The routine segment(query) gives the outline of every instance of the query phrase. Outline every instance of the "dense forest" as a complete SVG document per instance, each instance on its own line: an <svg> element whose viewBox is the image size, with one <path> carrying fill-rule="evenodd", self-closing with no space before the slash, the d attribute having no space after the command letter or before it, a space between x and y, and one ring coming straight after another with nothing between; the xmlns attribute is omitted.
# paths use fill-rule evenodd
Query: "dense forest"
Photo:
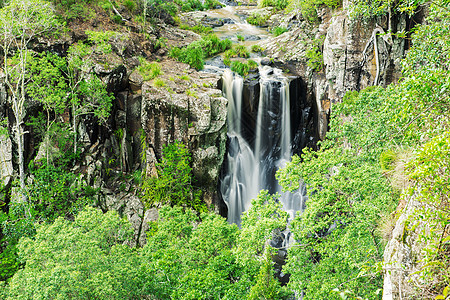
<svg viewBox="0 0 450 300"><path fill-rule="evenodd" d="M386 28L373 30L373 84L346 91L342 98L331 102L327 115L326 136L299 151L275 176L285 191L293 192L305 184L308 198L304 209L290 221L279 200L280 195L262 190L242 217L240 226L226 222L224 205L217 204L217 182L226 146L222 137L209 142L216 131L201 132L203 114L191 119L191 102L176 113L189 115L180 135L168 124L164 141L123 107L132 106L138 94L143 104L150 95L171 94L171 105L148 108L170 111L170 121L175 123L172 113L182 96L198 102L199 109L211 113L207 121L218 125L221 113L212 106L227 107L217 87L218 78L200 73L210 57L220 57L223 65L245 79L255 72L260 58L287 70L294 62L277 61L263 44L244 45L245 36L219 38L205 22L186 20L185 14L221 8L227 4L212 0L8 0L0 1L0 255L0 299L419 299L450 299L450 1L412 1L266 0L232 3L257 9L243 16L248 23L268 31L269 39L280 38L299 29L309 32L302 51L298 50L312 81L328 71L324 58L325 36L320 34L320 25L329 21L323 16L344 13L364 32L366 24L386 24ZM392 46L392 39L404 42L404 55L397 60L399 77L383 82L380 69L382 50L376 39ZM198 144L217 145L219 160L211 159L215 174L207 164L199 166L199 152L194 151ZM293 242L283 248L275 242L287 227L293 235ZM402 17L409 22L404 31L392 29ZM167 119L144 115L163 128ZM272 21L288 16L298 21L285 24ZM279 279L280 273L288 274L289 281ZM401 252L407 252L411 259L402 259ZM204 105L205 94L213 100ZM387 292L396 284L398 292ZM227 134L220 128L216 136ZM284 252L283 261L276 261Z"/></svg>

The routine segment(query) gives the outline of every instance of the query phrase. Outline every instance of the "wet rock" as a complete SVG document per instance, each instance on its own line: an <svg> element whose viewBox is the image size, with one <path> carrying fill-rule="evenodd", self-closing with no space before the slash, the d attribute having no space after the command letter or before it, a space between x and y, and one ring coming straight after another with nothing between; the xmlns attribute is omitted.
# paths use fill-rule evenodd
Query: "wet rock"
<svg viewBox="0 0 450 300"><path fill-rule="evenodd" d="M215 57L207 60L206 62L205 60L205 65L211 66L216 68L220 68L224 69L228 67L224 64L222 57L219 55Z"/></svg>
<svg viewBox="0 0 450 300"><path fill-rule="evenodd" d="M210 28L220 27L224 25L224 21L223 20L219 18L215 18L207 16L204 16L202 20L201 19L201 24L206 27L212 27Z"/></svg>
<svg viewBox="0 0 450 300"><path fill-rule="evenodd" d="M244 35L244 40L247 41L256 41L262 39L258 36L254 35Z"/></svg>
<svg viewBox="0 0 450 300"><path fill-rule="evenodd" d="M270 58L266 57L264 57L263 59L262 57L260 64L263 66L268 66L272 65L272 60Z"/></svg>

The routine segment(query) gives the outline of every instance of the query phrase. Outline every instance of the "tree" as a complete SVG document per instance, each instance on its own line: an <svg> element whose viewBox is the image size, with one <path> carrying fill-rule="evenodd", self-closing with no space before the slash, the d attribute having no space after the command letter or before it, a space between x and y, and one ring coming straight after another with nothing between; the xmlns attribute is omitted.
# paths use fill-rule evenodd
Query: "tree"
<svg viewBox="0 0 450 300"><path fill-rule="evenodd" d="M146 179L143 184L143 198L147 205L159 205L164 204L177 205L181 206L186 205L197 210L205 210L205 207L200 198L198 192L194 190L193 186L192 169L190 166L191 157L188 149L182 142L176 141L172 144L170 144L163 148L163 156L161 162L157 164L157 177L151 177Z"/></svg>
<svg viewBox="0 0 450 300"><path fill-rule="evenodd" d="M35 55L28 63L28 67L30 71L29 77L30 81L27 85L27 94L34 99L38 101L43 105L47 115L46 130L44 137L44 143L46 146L47 166L49 163L50 133L50 127L56 119L56 115L51 123L50 120L52 111L55 114L62 113L66 107L68 88L64 76L64 71L66 68L66 60L48 52Z"/></svg>
<svg viewBox="0 0 450 300"><path fill-rule="evenodd" d="M106 122L109 116L112 105L113 96L107 92L106 87L93 71L94 64L92 56L94 50L88 45L83 43L79 43L71 46L68 51L68 58L67 75L69 82L69 97L72 110L72 128L74 136L74 153L77 154L77 131L78 121L82 116L92 114L97 117L99 121ZM105 41L103 41L103 47Z"/></svg>
<svg viewBox="0 0 450 300"><path fill-rule="evenodd" d="M59 25L51 5L43 0L12 0L9 4L0 10L0 25L1 45L3 52L3 64L5 75L5 82L8 88L9 95L8 100L10 102L15 119L14 131L15 133L19 157L18 161L19 167L19 175L22 199L26 203L24 159L24 125L24 121L26 114L26 104L27 63L33 55L29 50L29 45L32 39L38 36L54 31Z"/></svg>
<svg viewBox="0 0 450 300"><path fill-rule="evenodd" d="M108 212L104 214L99 210L87 206L84 211L80 212L73 221L68 221L58 217L53 224L44 224L38 227L35 237L21 239L18 246L20 256L25 262L25 267L17 272L9 283L7 299L142 299L147 293L145 283L151 275L141 271L140 267L140 258L135 250L123 243L132 238L132 230L129 222L120 218L116 212Z"/></svg>

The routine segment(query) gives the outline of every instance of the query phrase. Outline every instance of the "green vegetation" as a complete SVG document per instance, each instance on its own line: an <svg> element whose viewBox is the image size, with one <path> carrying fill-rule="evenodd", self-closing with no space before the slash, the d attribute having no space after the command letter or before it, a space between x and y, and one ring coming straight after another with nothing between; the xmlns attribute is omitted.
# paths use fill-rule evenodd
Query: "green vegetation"
<svg viewBox="0 0 450 300"><path fill-rule="evenodd" d="M231 46L231 41L227 39L221 40L214 34L208 34L210 35L203 36L201 40L198 40L190 44L184 48L172 48L170 52L170 56L177 59L182 62L189 64L192 67L198 70L203 69L204 62L204 58L212 56L222 52L230 48Z"/></svg>
<svg viewBox="0 0 450 300"><path fill-rule="evenodd" d="M263 15L259 13L252 13L252 15L247 18L247 22L250 24L257 26L261 26L265 25L270 16L269 14L265 14Z"/></svg>
<svg viewBox="0 0 450 300"><path fill-rule="evenodd" d="M287 216L276 196L262 190L242 218L242 228L229 224L220 216L208 212L193 176L191 151L179 141L165 147L156 168L157 176L148 178L144 169L126 167L120 157L107 157L98 170L117 180L117 192L133 191L149 207L159 207L159 220L150 223L146 246L134 247L139 232L133 232L129 223L114 212L105 213L92 207L102 201L99 189L88 186L90 146L101 155L112 150L80 141L94 136L99 141L111 138L121 157L127 146L120 143L130 136L125 128L114 128L111 113L114 97L97 67L109 66L108 55L115 55L111 40L123 37L119 33L102 29L81 31L87 36L62 51L33 51L36 41L58 34L64 25L57 19L81 22L89 20L98 9L104 9L118 24L125 21L116 9L130 13L142 12L140 25L160 18L169 23L180 11L203 10L218 6L218 1L180 0L53 1L61 15L57 16L47 2L39 0L0 1L0 21L2 69L10 116L0 120L0 133L13 139L13 161L19 172L9 184L0 183L0 299L290 299L292 292L305 292L304 299L381 299L383 251L386 243L385 231L389 231L400 212L393 213L399 202L416 201L401 239L417 236L416 244L423 243L424 249L415 255L421 259L413 285L419 292L417 299L442 299L447 297L450 284L450 240L448 235L450 195L450 17L447 0L431 3L426 24L416 27L411 35L411 46L403 63L403 76L400 81L385 88L374 86L358 92L347 92L341 103L332 105L328 138L319 144L319 150L305 149L300 157L296 156L276 175L285 190L295 190L301 181L306 183L309 197L305 212L290 223L295 242L288 250L288 260L283 271L291 274L289 285L283 288L274 277L272 256L277 251L268 242L277 231L285 229ZM197 26L189 29L206 35L184 48L171 48L171 55L197 69L203 68L204 58L224 52L224 63L243 77L258 67L245 46L238 45L231 49L231 40L221 40L206 27ZM401 12L412 13L424 1L406 2L372 1L354 1L352 16L367 18ZM144 79L173 93L161 76L161 64L141 59L137 69ZM290 5L299 7L304 17L312 23L317 21L317 9L322 6L337 7L341 1L297 0ZM322 38L306 45L307 65L316 71L323 70ZM168 41L155 30L151 34L155 49L168 47ZM288 3L284 0L262 0L258 5L284 9ZM146 151L152 148L141 133L139 150L142 161L146 161ZM254 14L248 21L259 26L265 25L270 16ZM192 83L185 93L195 102L198 87ZM81 125L97 123L107 126L83 129ZM281 34L286 28L275 27L272 34ZM254 44L251 52L263 52L262 48ZM196 120L189 120L187 127L194 128ZM179 79L191 81L186 74Z"/></svg>
<svg viewBox="0 0 450 300"><path fill-rule="evenodd" d="M260 53L264 51L264 49L260 46L256 44L255 44L251 46L251 52L256 53Z"/></svg>
<svg viewBox="0 0 450 300"><path fill-rule="evenodd" d="M248 75L249 71L252 70L256 69L258 66L258 65L255 61L251 60L249 60L245 62L237 61L233 61L231 64L231 70L242 76L244 76Z"/></svg>
<svg viewBox="0 0 450 300"><path fill-rule="evenodd" d="M274 36L278 36L288 31L288 29L284 27L277 27L273 28L272 32Z"/></svg>
<svg viewBox="0 0 450 300"><path fill-rule="evenodd" d="M314 39L306 45L306 58L308 59L307 64L307 66L317 71L322 71L324 65L323 58L323 44L325 37L326 36L320 36L320 38Z"/></svg>
<svg viewBox="0 0 450 300"><path fill-rule="evenodd" d="M200 211L206 210L206 206L201 199L201 191L194 188L193 183L192 168L190 167L191 157L189 151L185 145L178 141L163 148L163 156L161 162L156 165L158 177L150 177L145 180L142 187L143 191L143 195L142 199L147 206L159 206L167 204L173 205L186 206L194 209Z"/></svg>
<svg viewBox="0 0 450 300"><path fill-rule="evenodd" d="M251 55L250 54L247 48L243 45L236 45L233 49L237 57L246 58L247 58Z"/></svg>
<svg viewBox="0 0 450 300"><path fill-rule="evenodd" d="M261 7L269 7L267 6L273 7L279 10L283 10L284 9L288 6L289 2L289 0L258 0L258 6Z"/></svg>
<svg viewBox="0 0 450 300"><path fill-rule="evenodd" d="M189 30L195 32L199 34L209 34L213 31L211 27L207 27L200 24L198 24L194 26L191 27L187 25L183 24L179 26L181 27L180 28L185 30Z"/></svg>
<svg viewBox="0 0 450 300"><path fill-rule="evenodd" d="M383 285L383 280L380 267L385 243L380 232L380 220L387 220L401 198L407 201L411 198L421 203L415 207L406 224L405 235L417 234L416 245L421 243L425 247L420 254L423 258L422 269L416 270L421 280L412 284L418 289L418 298L433 299L449 285L448 249L448 239L443 238L448 223L449 185L448 167L450 90L449 55L450 51L449 12L438 4L431 6L430 23L418 27L413 36L413 45L403 63L403 80L386 88L372 87L359 92L348 92L342 103L334 106L327 140L321 143L319 151L305 150L301 158L295 156L283 171L278 172L278 179L286 189L294 189L302 179L307 184L309 197L307 208L292 224L292 231L303 247L291 248L289 256L295 258L288 262L287 269L291 274L289 286L294 289L308 291L304 299L340 299L339 293L332 294L333 289L344 291L347 297L378 298ZM410 186L399 193L395 182L404 175L403 186ZM402 172L397 163L406 166L406 171ZM406 161L401 161L398 157L406 157Z"/></svg>
<svg viewBox="0 0 450 300"><path fill-rule="evenodd" d="M158 78L154 80L153 85L156 87L162 87L166 86L166 84L163 79L159 78Z"/></svg>
<svg viewBox="0 0 450 300"><path fill-rule="evenodd" d="M162 74L161 67L159 63L157 62L150 62L144 59L145 58L139 58L140 64L137 70L145 81L151 80L156 78L157 77Z"/></svg>
<svg viewBox="0 0 450 300"><path fill-rule="evenodd" d="M117 213L111 212L104 214L99 210L88 207L77 215L72 222L59 217L51 224L44 224L38 227L34 238L22 238L18 246L20 258L25 262L25 267L16 274L5 288L0 287L5 299L52 297L82 299L88 298L105 299L149 298L164 299L245 299L259 299L258 295L272 295L272 299L286 299L289 294L272 278L272 263L268 254L274 250L265 242L271 237L274 229L285 226L287 215L267 192L262 192L253 202L253 206L243 217L242 230L238 230L237 226L228 224L224 218L211 213L201 215L201 220L191 211L176 207L164 207L159 210L159 221L152 224L146 245L142 249L131 248L127 244L132 238L132 231L129 223L118 217Z"/></svg>

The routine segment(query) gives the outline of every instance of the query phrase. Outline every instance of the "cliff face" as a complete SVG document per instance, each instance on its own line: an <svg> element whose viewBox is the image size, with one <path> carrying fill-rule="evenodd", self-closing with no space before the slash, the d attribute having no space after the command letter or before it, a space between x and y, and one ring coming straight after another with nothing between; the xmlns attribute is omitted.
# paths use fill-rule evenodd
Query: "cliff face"
<svg viewBox="0 0 450 300"><path fill-rule="evenodd" d="M149 176L155 175L155 163L161 159L162 147L179 139L188 146L193 157L193 169L196 185L202 188L204 199L211 208L219 212L221 205L216 191L219 172L225 154L227 101L217 88L218 75L199 73L187 65L164 59L170 46L185 46L199 37L195 33L177 29L161 24L144 34L139 33L144 29L130 25L126 28L113 23L101 23L105 20L99 15L97 21L71 24L68 31L57 40L40 38L33 42L32 49L37 52L50 51L66 57L69 46L79 42L87 42L93 47L92 57L94 74L107 86L107 90L114 95L110 118L100 125L92 114L81 117L77 126L77 134L81 149L81 159L71 170L80 175L78 183L98 189L97 204L105 210L115 209L130 220L135 229L135 243L145 243L145 229L149 220L156 220L158 214L151 210L146 210L137 196L133 181L125 178L143 168ZM0 135L0 182L9 189L18 164L15 158L16 146L12 132L14 121L7 98L6 88L0 73L0 120L10 119L6 126L10 132L9 136ZM26 142L25 165L40 158L51 148L50 156L58 156L62 151L40 141L30 127L30 131L25 137ZM137 69L143 57L150 61L160 61L161 72L157 83L153 80L144 80ZM105 41L111 48L110 52L96 51L92 41L88 41L87 30L115 32ZM30 99L26 114L28 119L44 109ZM57 119L72 122L69 109ZM163 36L166 47L158 45Z"/></svg>
<svg viewBox="0 0 450 300"><path fill-rule="evenodd" d="M394 16L377 20L366 21L358 19L354 19L349 16L349 3L344 1L343 8L338 10L331 10L325 7L319 14L320 24L313 25L302 19L298 20L298 27L279 36L262 43L268 55L290 70L304 79L308 86L308 96L317 106L319 120L318 133L322 140L325 136L328 124L328 117L332 103L340 102L347 91L362 89L372 85L380 85L385 86L398 80L400 76L400 62L405 52L405 40L394 35L385 34L389 29L394 33L407 29L407 21L405 16ZM289 20L281 20L280 24L289 24ZM323 65L321 65L322 58L320 52L323 52Z"/></svg>

